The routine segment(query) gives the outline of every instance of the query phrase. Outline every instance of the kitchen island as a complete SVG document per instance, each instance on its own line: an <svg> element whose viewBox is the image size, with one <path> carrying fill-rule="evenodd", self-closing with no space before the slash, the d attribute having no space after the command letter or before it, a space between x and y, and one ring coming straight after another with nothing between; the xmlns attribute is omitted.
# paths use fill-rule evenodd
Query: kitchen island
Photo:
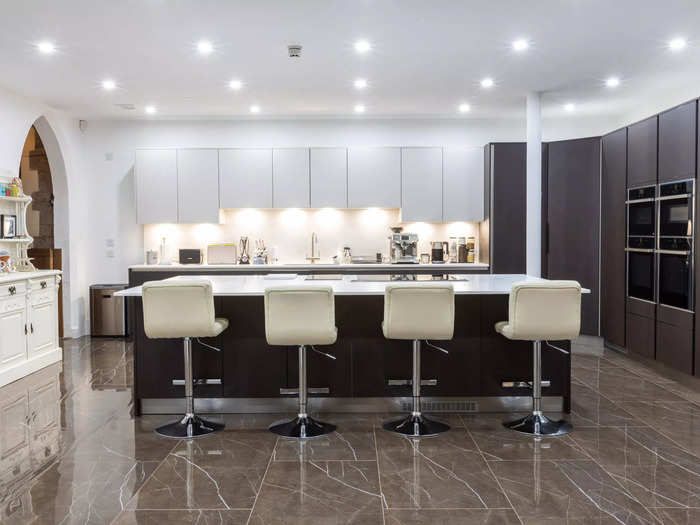
<svg viewBox="0 0 700 525"><path fill-rule="evenodd" d="M410 406L411 348L410 342L384 339L381 328L384 288L393 278L388 275L281 275L260 276L205 275L212 282L217 317L227 317L231 326L218 337L203 341L222 349L218 353L194 342L194 367L196 406L199 412L269 412L294 411L297 382L297 348L268 346L265 338L263 296L266 286L331 284L336 296L336 323L339 333L337 342L322 349L338 358L332 360L312 352L308 355L308 380L312 410L337 411L404 411ZM425 346L422 351L423 401L426 412L477 411L521 411L530 409L531 401L529 389L517 385L532 380L532 352L530 342L509 340L495 333L494 323L508 319L508 293L515 282L537 279L524 275L463 274L450 277L455 290L455 324L454 339L439 344L449 351L449 356ZM181 413L184 407L182 342L178 340L148 339L144 333L140 285L117 293L128 298L131 332L134 344L134 398L137 413ZM545 347L543 354L543 380L551 383L542 390L545 410L570 411L570 355ZM555 343L569 349L569 341Z"/></svg>

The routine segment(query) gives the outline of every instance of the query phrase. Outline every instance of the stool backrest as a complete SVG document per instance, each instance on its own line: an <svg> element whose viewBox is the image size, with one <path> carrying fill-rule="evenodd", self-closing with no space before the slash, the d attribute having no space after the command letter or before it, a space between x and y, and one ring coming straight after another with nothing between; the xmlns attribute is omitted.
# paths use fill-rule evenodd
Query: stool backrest
<svg viewBox="0 0 700 525"><path fill-rule="evenodd" d="M215 313L211 281L204 279L170 280L145 282L142 287L142 292L144 323L144 331L149 338L169 338L202 337L212 334L215 320Z"/></svg>
<svg viewBox="0 0 700 525"><path fill-rule="evenodd" d="M337 337L337 329L335 325L335 310L333 289L329 286L306 286L300 287L284 286L266 288L264 297L266 338L269 345L295 345L330 344L334 343Z"/></svg>
<svg viewBox="0 0 700 525"><path fill-rule="evenodd" d="M386 286L384 300L384 314L383 331L386 338L393 339L422 339L445 340L452 339L454 328L454 288L449 284L432 284L410 285L399 284Z"/></svg>
<svg viewBox="0 0 700 525"><path fill-rule="evenodd" d="M523 282L514 284L511 290L509 298L509 319L508 324L512 327L512 339L531 340L570 340L578 337L580 331L581 313L581 286L577 281L554 280L542 280L544 281Z"/></svg>

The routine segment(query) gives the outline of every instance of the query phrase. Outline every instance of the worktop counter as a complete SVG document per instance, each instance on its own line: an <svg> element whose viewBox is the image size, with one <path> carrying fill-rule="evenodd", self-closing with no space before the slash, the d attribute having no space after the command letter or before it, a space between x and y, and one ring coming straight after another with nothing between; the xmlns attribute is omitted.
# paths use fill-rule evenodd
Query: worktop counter
<svg viewBox="0 0 700 525"><path fill-rule="evenodd" d="M457 271L488 271L490 265L483 263L454 263L404 264L375 263L371 264L326 264L292 263L290 264L266 264L262 265L244 264L218 264L214 265L204 264L132 265L128 270L161 272L166 271L193 271L230 272L261 273L284 272L303 272L308 273L316 271L346 273L355 273L385 271L389 272L410 270L421 271L431 271L435 270L445 273L451 273Z"/></svg>

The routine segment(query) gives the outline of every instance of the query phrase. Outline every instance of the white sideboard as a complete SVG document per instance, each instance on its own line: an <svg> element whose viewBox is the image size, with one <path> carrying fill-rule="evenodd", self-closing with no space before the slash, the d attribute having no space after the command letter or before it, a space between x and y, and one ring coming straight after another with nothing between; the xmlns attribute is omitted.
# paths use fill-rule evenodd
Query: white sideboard
<svg viewBox="0 0 700 525"><path fill-rule="evenodd" d="M138 224L218 222L218 208L315 208L328 206L342 208L401 208L403 222L425 221L429 222L484 221L484 161L482 148L401 147L336 148L138 149L135 156L137 218ZM218 150L218 164L215 157Z"/></svg>
<svg viewBox="0 0 700 525"><path fill-rule="evenodd" d="M51 364L62 360L62 350L59 345L58 328L58 288L61 278L61 272L57 270L0 274L0 386L3 386Z"/></svg>

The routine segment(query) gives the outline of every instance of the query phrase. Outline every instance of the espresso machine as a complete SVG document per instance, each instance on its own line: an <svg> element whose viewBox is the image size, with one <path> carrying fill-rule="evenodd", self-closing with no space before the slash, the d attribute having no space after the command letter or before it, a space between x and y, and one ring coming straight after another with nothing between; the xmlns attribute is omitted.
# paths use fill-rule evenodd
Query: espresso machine
<svg viewBox="0 0 700 525"><path fill-rule="evenodd" d="M393 232L390 237L390 255L392 264L416 264L419 262L418 255L418 235L414 233L398 232Z"/></svg>

